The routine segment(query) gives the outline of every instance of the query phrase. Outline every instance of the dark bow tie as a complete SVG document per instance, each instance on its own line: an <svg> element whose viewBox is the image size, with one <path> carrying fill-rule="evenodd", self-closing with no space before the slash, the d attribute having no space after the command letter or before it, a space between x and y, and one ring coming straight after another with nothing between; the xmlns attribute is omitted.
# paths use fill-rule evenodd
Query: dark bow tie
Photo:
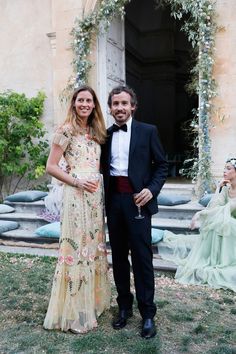
<svg viewBox="0 0 236 354"><path fill-rule="evenodd" d="M112 129L113 132L116 132L120 130L120 129L126 132L127 132L127 124L123 124L122 126L119 126L115 124L113 124Z"/></svg>

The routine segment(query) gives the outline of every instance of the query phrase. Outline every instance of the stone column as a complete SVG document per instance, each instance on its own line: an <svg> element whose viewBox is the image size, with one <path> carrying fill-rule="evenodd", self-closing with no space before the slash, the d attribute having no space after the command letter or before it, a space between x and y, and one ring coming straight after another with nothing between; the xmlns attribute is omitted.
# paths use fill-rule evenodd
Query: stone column
<svg viewBox="0 0 236 354"><path fill-rule="evenodd" d="M222 27L216 37L216 43L215 62L213 75L216 80L218 96L214 100L215 111L212 114L212 121L214 126L211 130L212 148L212 159L213 161L212 168L213 175L218 182L222 177L223 168L225 161L228 156L232 156L236 157L236 100L235 96L236 88L236 53L235 49L236 37L236 24L235 20L236 6L236 0L217 0L217 20L218 26Z"/></svg>

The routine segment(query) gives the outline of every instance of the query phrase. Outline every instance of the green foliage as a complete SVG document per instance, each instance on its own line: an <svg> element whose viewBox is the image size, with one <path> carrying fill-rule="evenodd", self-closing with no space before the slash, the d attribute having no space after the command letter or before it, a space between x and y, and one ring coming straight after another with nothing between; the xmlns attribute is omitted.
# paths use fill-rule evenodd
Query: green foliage
<svg viewBox="0 0 236 354"><path fill-rule="evenodd" d="M42 114L45 97L44 93L39 92L36 97L28 98L23 94L9 91L0 94L0 192L2 197L4 187L7 193L14 192L24 176L29 180L37 179L45 173L45 165L48 152L48 142L44 139L45 131L42 123L39 119Z"/></svg>

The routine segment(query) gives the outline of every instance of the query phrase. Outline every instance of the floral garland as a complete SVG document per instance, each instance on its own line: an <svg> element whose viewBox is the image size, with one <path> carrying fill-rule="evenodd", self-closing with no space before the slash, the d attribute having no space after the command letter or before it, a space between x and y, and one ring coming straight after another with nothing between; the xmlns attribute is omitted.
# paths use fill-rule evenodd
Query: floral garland
<svg viewBox="0 0 236 354"><path fill-rule="evenodd" d="M182 28L186 33L193 48L198 50L198 59L196 64L191 71L192 75L191 89L197 93L199 97L199 105L195 118L192 123L190 128L196 133L196 137L193 142L194 148L198 148L199 156L195 159L186 160L185 163L193 162L193 166L189 174L197 184L197 194L201 195L206 192L212 191L214 187L213 179L211 171L211 162L210 119L213 108L212 98L216 96L216 86L215 81L212 75L214 60L214 55L215 37L217 29L215 9L215 3L211 0L155 0L159 6L164 5L169 5L171 9L171 15L176 19L181 19L184 15L188 15L188 19L185 23Z"/></svg>
<svg viewBox="0 0 236 354"><path fill-rule="evenodd" d="M88 75L89 71L93 65L89 59L89 55L91 54L91 44L93 36L101 32L102 31L106 31L109 27L111 22L115 16L119 16L124 17L124 8L127 3L132 0L102 0L97 8L83 19L75 19L75 26L72 30L73 41L72 46L74 53L74 58L73 65L76 73L75 77L71 78L69 82L68 88L75 88L88 81Z"/></svg>
<svg viewBox="0 0 236 354"><path fill-rule="evenodd" d="M215 82L212 76L212 72L214 61L214 52L215 36L217 28L215 17L215 3L211 0L156 0L157 6L169 5L171 9L171 15L176 19L181 19L184 15L188 15L188 19L184 24L183 29L187 34L189 40L192 44L193 48L198 49L198 58L197 63L191 72L193 75L192 88L199 96L199 105L196 117L190 128L197 133L197 137L192 145L198 148L199 154L198 159L192 159L193 165L190 176L197 182L198 194L200 195L207 191L212 190L213 180L211 172L211 145L209 133L210 125L210 117L212 110L212 99L216 94ZM70 79L68 87L69 90L73 89L88 81L88 73L92 66L89 56L91 53L91 44L93 36L102 31L106 31L115 16L124 16L124 7L132 0L102 0L94 11L82 19L76 19L75 26L72 31L74 58L73 64L75 69L75 77ZM101 30L101 24L103 25Z"/></svg>

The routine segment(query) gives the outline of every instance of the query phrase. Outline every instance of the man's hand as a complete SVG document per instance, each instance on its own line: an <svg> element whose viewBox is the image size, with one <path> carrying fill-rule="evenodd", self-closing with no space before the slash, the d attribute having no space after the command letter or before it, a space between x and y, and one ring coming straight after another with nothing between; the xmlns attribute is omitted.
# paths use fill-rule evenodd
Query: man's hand
<svg viewBox="0 0 236 354"><path fill-rule="evenodd" d="M149 189L145 188L142 191L135 196L135 201L136 205L143 206L153 198L153 195Z"/></svg>

